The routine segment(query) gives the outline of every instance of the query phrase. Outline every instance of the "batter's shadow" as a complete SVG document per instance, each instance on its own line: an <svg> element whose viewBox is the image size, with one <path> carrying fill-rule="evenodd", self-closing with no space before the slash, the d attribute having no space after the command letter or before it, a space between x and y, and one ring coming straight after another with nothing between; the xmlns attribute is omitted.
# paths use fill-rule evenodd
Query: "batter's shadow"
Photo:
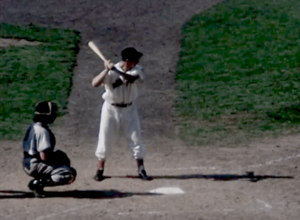
<svg viewBox="0 0 300 220"><path fill-rule="evenodd" d="M66 198L87 199L107 199L124 198L134 196L153 196L162 195L158 193L152 193L126 192L122 192L115 190L107 190L103 191L93 190L83 190L61 191L47 191L46 192L47 188L45 188L46 198ZM22 191L8 190L0 190L0 199L18 199L35 198L34 194L31 192Z"/></svg>
<svg viewBox="0 0 300 220"><path fill-rule="evenodd" d="M184 175L186 174L180 175L162 175L158 176L158 175L151 176L151 180L160 179L175 179L179 180L196 179L207 179L217 181L226 181L243 180L247 180L251 182L256 182L267 179L292 179L295 177L291 176L286 176L266 175L255 175L254 172L250 171L243 175L233 174L192 174ZM122 176L124 177L119 176L115 176L115 178L134 178L132 179L139 178L136 176Z"/></svg>

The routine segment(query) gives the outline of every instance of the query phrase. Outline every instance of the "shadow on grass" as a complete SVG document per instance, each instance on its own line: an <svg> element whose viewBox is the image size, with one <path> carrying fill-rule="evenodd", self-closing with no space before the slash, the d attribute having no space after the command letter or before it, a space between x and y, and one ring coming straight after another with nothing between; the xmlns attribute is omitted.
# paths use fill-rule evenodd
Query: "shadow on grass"
<svg viewBox="0 0 300 220"><path fill-rule="evenodd" d="M71 191L46 191L46 198L66 198L87 199L105 199L124 198L134 196L151 196L160 195L162 194L154 193L150 193L128 192L122 192L115 190L100 191L96 190L75 190ZM0 199L10 199L31 198L35 198L34 194L31 192L22 191L6 190L0 190Z"/></svg>
<svg viewBox="0 0 300 220"><path fill-rule="evenodd" d="M152 180L159 179L176 179L180 180L193 179L208 179L218 181L227 181L240 180L242 179L247 180L253 182L257 182L261 180L268 179L293 179L293 176L285 176L265 175L256 175L255 176L253 172L248 172L244 175L232 174L204 174L206 175L200 174L179 175L169 175L151 176ZM131 178L135 179L136 178L140 178L137 176L113 176L113 178Z"/></svg>

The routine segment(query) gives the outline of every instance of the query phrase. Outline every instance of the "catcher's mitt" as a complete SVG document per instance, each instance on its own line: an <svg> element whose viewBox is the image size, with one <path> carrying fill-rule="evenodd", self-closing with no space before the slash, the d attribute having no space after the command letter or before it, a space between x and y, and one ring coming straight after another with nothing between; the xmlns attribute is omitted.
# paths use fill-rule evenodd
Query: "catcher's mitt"
<svg viewBox="0 0 300 220"><path fill-rule="evenodd" d="M62 165L70 166L71 164L71 162L67 155L67 154L60 150L57 150L53 152L53 157L51 158L53 158L51 162L51 165L56 166L64 166Z"/></svg>

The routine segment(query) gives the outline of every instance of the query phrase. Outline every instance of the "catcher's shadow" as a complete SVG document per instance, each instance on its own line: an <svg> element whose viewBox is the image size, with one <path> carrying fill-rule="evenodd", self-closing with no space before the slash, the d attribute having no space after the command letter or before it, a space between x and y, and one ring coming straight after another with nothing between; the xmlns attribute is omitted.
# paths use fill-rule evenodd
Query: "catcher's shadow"
<svg viewBox="0 0 300 220"><path fill-rule="evenodd" d="M105 199L124 198L134 196L136 195L141 196L149 196L160 195L162 194L154 193L150 193L128 192L122 192L115 190L100 191L94 190L75 190L71 191L46 191L46 198L68 198L87 199L85 198L94 199ZM34 194L31 192L21 191L7 190L4 190L0 191L0 199L12 199L31 198L35 198Z"/></svg>

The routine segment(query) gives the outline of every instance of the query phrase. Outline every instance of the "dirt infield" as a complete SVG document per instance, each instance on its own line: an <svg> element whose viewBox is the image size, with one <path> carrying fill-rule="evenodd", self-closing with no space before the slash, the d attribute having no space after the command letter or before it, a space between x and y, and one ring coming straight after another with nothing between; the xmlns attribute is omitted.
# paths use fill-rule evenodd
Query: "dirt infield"
<svg viewBox="0 0 300 220"><path fill-rule="evenodd" d="M37 25L75 29L81 31L83 39L73 82L73 86L68 107L69 113L59 121L53 130L57 137L57 148L67 151L72 159L72 165L78 170L78 178L72 185L48 189L50 197L45 199L35 199L28 189L27 184L30 179L21 169L21 142L0 141L0 169L2 176L0 183L0 219L144 219L224 219L228 220L243 219L299 219L300 192L298 171L300 163L299 143L300 136L281 137L277 139L268 139L245 146L228 147L208 146L199 148L186 146L174 136L175 132L173 110L176 66L180 49L181 31L183 23L193 15L220 1L193 1L166 0L162 1L115 1L36 1L14 1L2 0L0 11L0 21L15 24L26 24L33 23ZM96 160L94 153L97 139L100 110L102 102L101 96L102 90L91 88L91 80L103 68L102 63L87 46L88 40L94 40L106 55L114 61L118 61L120 52L124 47L133 45L145 54L141 62L147 75L147 81L141 97L138 102L140 111L144 139L148 152L146 167L149 174L154 176L154 181L144 182L131 176L136 176L135 162L129 155L129 149L121 144L114 149L114 154L107 162L106 174L112 177L99 183L92 179L96 166ZM163 195L148 192L159 187L178 187L186 193L175 195ZM255 171L254 176L245 175L245 171Z"/></svg>

